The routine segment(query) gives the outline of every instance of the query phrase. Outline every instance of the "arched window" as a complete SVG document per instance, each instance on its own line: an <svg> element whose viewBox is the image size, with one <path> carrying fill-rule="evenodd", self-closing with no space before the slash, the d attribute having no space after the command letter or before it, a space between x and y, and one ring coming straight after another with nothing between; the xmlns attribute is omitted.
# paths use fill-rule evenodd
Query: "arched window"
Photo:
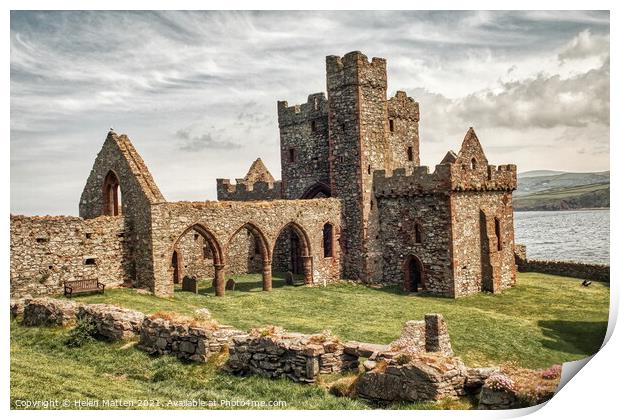
<svg viewBox="0 0 620 420"><path fill-rule="evenodd" d="M323 228L323 245L324 257L333 257L333 227L330 223L326 223Z"/></svg>
<svg viewBox="0 0 620 420"><path fill-rule="evenodd" d="M471 164L470 168L473 170L477 169L477 162L475 158L472 158L471 160Z"/></svg>
<svg viewBox="0 0 620 420"><path fill-rule="evenodd" d="M497 240L497 249L498 251L502 250L502 243L501 228L501 224L500 220L496 217L494 221L495 229L495 233Z"/></svg>
<svg viewBox="0 0 620 420"><path fill-rule="evenodd" d="M109 171L104 180L103 189L104 202L103 211L103 215L116 216L120 214L121 203L120 184L117 176L113 171Z"/></svg>
<svg viewBox="0 0 620 420"><path fill-rule="evenodd" d="M416 222L414 227L415 243L417 244L421 244L422 242L422 229L420 223Z"/></svg>

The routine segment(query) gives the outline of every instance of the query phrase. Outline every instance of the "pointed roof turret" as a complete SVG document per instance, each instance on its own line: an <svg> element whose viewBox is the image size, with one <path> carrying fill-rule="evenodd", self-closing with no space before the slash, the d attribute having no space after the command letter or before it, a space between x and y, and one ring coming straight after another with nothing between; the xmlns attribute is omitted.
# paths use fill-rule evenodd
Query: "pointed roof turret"
<svg viewBox="0 0 620 420"><path fill-rule="evenodd" d="M466 134L459 152L455 163L460 164L471 164L473 159L476 164L481 167L488 165L488 161L481 145L473 128L474 127L470 127Z"/></svg>
<svg viewBox="0 0 620 420"><path fill-rule="evenodd" d="M269 171L261 159L262 158L257 158L250 167L248 172L244 178L245 181L249 183L262 182L272 183L275 182L275 179Z"/></svg>
<svg viewBox="0 0 620 420"><path fill-rule="evenodd" d="M441 164L451 164L456 162L457 156L455 152L451 150L447 152L447 153L444 157L440 163Z"/></svg>

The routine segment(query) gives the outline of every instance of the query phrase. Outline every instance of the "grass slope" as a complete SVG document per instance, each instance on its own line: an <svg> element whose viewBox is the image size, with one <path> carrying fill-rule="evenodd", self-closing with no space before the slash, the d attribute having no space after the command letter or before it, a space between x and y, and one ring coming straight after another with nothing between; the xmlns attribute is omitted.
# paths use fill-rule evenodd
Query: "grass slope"
<svg viewBox="0 0 620 420"><path fill-rule="evenodd" d="M597 351L604 337L608 317L609 295L608 285L596 282L588 288L581 287L579 280L532 273L520 273L518 286L499 295L480 294L456 300L404 295L395 288L376 289L344 283L317 288L283 286L283 279L274 279L274 290L270 293L260 292L259 275L238 276L237 290L222 298L211 297L212 289L205 284L198 295L179 291L169 299L140 294L130 289L108 290L105 295L82 296L75 300L92 303L99 302L111 303L151 313L161 309L190 314L197 308L207 307L219 321L244 329L271 324L280 325L292 331L313 332L329 329L344 339L387 343L398 336L405 320L422 318L425 313L440 312L446 317L455 352L470 365L500 364L513 361L524 367L537 368L585 357ZM78 349L69 349L63 343L68 333L63 329L26 328L13 321L11 328L11 405L18 399L38 400L47 399L154 399L162 401L190 399L215 400L287 400L287 408L357 409L368 407L363 401L332 397L322 387L298 385L285 380L273 380L257 377L240 378L219 372L214 362L204 365L184 364L171 357L153 358L127 344L92 343ZM439 408L442 404L407 404L398 408Z"/></svg>
<svg viewBox="0 0 620 420"><path fill-rule="evenodd" d="M526 194L514 197L513 202L514 210L554 210L605 207L609 207L610 183L600 183L582 186L556 188L530 194Z"/></svg>

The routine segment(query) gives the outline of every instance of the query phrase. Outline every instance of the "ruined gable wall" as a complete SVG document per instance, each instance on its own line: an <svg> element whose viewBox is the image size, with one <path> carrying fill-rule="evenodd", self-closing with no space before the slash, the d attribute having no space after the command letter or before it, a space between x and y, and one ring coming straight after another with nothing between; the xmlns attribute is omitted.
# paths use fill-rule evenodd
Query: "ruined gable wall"
<svg viewBox="0 0 620 420"><path fill-rule="evenodd" d="M208 251L206 259L203 251L205 244L204 238L200 235L192 231L190 231L179 240L177 247L178 260L181 268L179 282L181 283L184 276L194 277L200 280L209 279L213 278L214 274L213 260L208 245L207 247Z"/></svg>
<svg viewBox="0 0 620 420"><path fill-rule="evenodd" d="M120 185L122 209L121 213L124 217L126 237L124 245L128 249L123 252L131 256L133 284L138 287L147 287L153 276L153 260L152 245L150 241L151 233L151 220L150 207L153 203L165 201L147 167L127 136L109 132L101 150L98 154L80 199L80 216L86 219L97 217L103 214L103 181L110 170L114 171L119 180Z"/></svg>
<svg viewBox="0 0 620 420"><path fill-rule="evenodd" d="M191 226L199 224L211 232L221 249L227 263L229 257L228 244L234 233L246 223L251 223L261 231L266 239L268 248L272 253L278 233L290 222L295 222L305 230L309 239L313 278L315 283L319 284L340 279L340 251L338 245L340 226L341 205L339 200L329 198L310 200L285 200L242 202L233 201L221 202L184 202L155 204L152 209L153 225L153 238L155 261L155 275L150 285L157 295L169 295L173 292L171 258L175 241ZM332 223L334 227L334 258L323 258L322 242L323 226L326 222Z"/></svg>
<svg viewBox="0 0 620 420"><path fill-rule="evenodd" d="M497 272L497 290L490 290L490 286L484 287L489 291L499 291L515 284L516 278L516 270L513 251L514 243L514 231L511 193L504 191L467 191L454 193L451 199L453 234L454 242L453 247L454 257L456 297L483 291L485 276L490 276L485 265L485 258L490 258L489 262ZM501 223L502 251L497 251L497 240L494 227L494 217L498 217ZM483 220L481 213L482 209L491 216L487 222L487 226L482 226Z"/></svg>
<svg viewBox="0 0 620 420"><path fill-rule="evenodd" d="M283 191L282 198L293 199L301 198L304 192L319 182L329 185L330 181L329 169L328 124L328 111L327 100L324 93L308 95L308 100L305 104L291 106L285 101L278 101L278 118L280 134L280 145ZM292 163L290 157L291 148L295 157Z"/></svg>
<svg viewBox="0 0 620 420"><path fill-rule="evenodd" d="M126 262L130 260L126 254L124 223L123 217L119 216L114 217L106 216L85 220L77 217L61 216L36 216L32 217L12 215L10 230L11 244L10 273L11 297L19 297L29 294L33 296L63 293L63 281L95 278L110 287L119 286L130 279L130 268ZM95 265L86 264L86 258L94 258Z"/></svg>

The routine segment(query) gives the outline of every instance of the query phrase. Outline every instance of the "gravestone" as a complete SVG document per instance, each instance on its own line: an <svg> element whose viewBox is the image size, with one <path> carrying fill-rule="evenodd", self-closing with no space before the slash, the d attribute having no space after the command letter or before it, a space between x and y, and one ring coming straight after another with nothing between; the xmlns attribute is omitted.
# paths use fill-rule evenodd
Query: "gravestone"
<svg viewBox="0 0 620 420"><path fill-rule="evenodd" d="M236 283L235 282L231 277L230 279L228 279L225 286L225 290L227 290L234 291Z"/></svg>
<svg viewBox="0 0 620 420"><path fill-rule="evenodd" d="M182 290L185 291L190 291L190 292L198 294L198 282L196 278L188 276L184 276L182 282Z"/></svg>

